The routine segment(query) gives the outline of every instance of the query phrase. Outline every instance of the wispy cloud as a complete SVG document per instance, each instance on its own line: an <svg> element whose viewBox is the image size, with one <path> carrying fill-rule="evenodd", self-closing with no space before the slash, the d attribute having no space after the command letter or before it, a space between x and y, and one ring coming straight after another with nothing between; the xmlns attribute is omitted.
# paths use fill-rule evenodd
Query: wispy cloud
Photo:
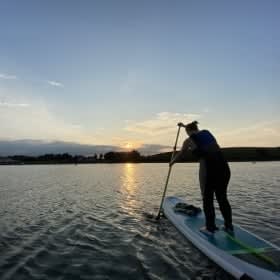
<svg viewBox="0 0 280 280"><path fill-rule="evenodd" d="M5 80L16 80L19 78L15 75L13 75L2 73L0 73L0 79ZM48 82L46 83L54 87L58 87L63 88L64 86L65 85L60 82L53 80L49 80L45 81L41 81L44 82Z"/></svg>
<svg viewBox="0 0 280 280"><path fill-rule="evenodd" d="M140 121L140 122L131 121L127 121L126 125L125 130L136 133L140 134L151 135L157 135L166 134L174 130L174 125L175 127L178 122L182 122L186 123L201 118L200 114L173 113L171 113L173 112L160 112L153 118L149 120Z"/></svg>
<svg viewBox="0 0 280 280"><path fill-rule="evenodd" d="M172 150L172 146L156 144L143 144L142 146L137 149L141 154L146 155L162 153L164 152L168 152Z"/></svg>
<svg viewBox="0 0 280 280"><path fill-rule="evenodd" d="M42 102L37 102L33 100L32 102L32 106L25 103L0 102L0 107L0 130L2 135L10 139L27 139L73 141L85 144L86 143L97 143L95 134L93 131L85 129L83 126L76 123L72 123L59 116L53 112Z"/></svg>
<svg viewBox="0 0 280 280"><path fill-rule="evenodd" d="M17 76L13 75L6 74L0 73L0 79L9 80L13 80L17 79Z"/></svg>
<svg viewBox="0 0 280 280"><path fill-rule="evenodd" d="M49 80L48 79L47 83L52 86L57 87L63 87L65 86L61 83L57 81Z"/></svg>
<svg viewBox="0 0 280 280"><path fill-rule="evenodd" d="M274 120L272 121L266 121L254 123L250 125L229 131L227 131L217 134L218 138L223 146L280 146L280 120Z"/></svg>
<svg viewBox="0 0 280 280"><path fill-rule="evenodd" d="M14 103L4 102L0 102L0 107L26 107L30 106L30 104L24 103Z"/></svg>

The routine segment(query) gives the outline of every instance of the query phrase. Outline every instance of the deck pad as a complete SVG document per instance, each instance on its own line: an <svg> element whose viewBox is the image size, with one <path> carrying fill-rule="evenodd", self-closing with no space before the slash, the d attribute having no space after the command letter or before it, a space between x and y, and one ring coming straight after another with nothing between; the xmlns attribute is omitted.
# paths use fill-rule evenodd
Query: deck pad
<svg viewBox="0 0 280 280"><path fill-rule="evenodd" d="M223 220L219 218L216 218L216 224L220 229L212 236L208 236L205 234L201 233L199 229L205 225L205 219L203 214L199 214L198 216L194 217L190 217L186 215L185 220L185 224L203 238L216 247L233 255L243 260L248 262L273 271L277 271L279 269L280 259L280 251L275 250L270 244L254 235L253 235L239 227L235 225L234 236L222 230Z"/></svg>

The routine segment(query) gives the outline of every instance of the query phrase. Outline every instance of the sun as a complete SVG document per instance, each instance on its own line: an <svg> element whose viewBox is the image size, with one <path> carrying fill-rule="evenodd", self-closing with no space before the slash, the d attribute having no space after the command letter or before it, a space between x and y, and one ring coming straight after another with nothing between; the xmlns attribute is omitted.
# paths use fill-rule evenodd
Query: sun
<svg viewBox="0 0 280 280"><path fill-rule="evenodd" d="M142 145L139 141L129 140L124 140L120 145L121 148L127 151L132 151L137 149L141 147Z"/></svg>
<svg viewBox="0 0 280 280"><path fill-rule="evenodd" d="M132 144L128 142L126 143L125 144L125 148L127 149L131 149L132 148Z"/></svg>

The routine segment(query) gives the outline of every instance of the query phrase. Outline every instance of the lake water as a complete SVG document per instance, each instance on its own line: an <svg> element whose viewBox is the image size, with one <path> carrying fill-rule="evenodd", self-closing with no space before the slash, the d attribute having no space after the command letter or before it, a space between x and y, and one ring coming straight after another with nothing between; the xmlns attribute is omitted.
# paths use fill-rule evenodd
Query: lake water
<svg viewBox="0 0 280 280"><path fill-rule="evenodd" d="M101 164L97 165L51 165L29 166L0 166L0 279L68 279L232 279L229 275L213 263L181 235L166 218L157 223L147 217L149 213L156 215L159 206L168 169L168 164ZM231 163L232 176L229 188L229 198L232 205L234 222L270 241L280 246L280 204L279 200L280 190L280 162L254 163ZM173 167L168 189L168 195L176 195L187 199L196 206L201 206L200 191L198 185L198 164L178 164Z"/></svg>

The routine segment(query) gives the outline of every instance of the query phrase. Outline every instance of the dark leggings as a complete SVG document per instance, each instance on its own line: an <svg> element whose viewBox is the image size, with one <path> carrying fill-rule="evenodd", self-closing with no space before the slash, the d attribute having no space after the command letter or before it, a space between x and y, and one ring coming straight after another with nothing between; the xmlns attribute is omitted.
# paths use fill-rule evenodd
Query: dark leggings
<svg viewBox="0 0 280 280"><path fill-rule="evenodd" d="M213 169L213 166L206 168L206 172L207 172L205 184L203 192L203 207L206 219L206 226L208 230L212 231L216 228L215 221L214 194L215 193L216 198L219 205L220 210L224 219L225 227L230 228L232 227L232 214L231 207L227 198L227 187L229 182L230 176L230 170L227 164L224 164L221 168L217 168Z"/></svg>

